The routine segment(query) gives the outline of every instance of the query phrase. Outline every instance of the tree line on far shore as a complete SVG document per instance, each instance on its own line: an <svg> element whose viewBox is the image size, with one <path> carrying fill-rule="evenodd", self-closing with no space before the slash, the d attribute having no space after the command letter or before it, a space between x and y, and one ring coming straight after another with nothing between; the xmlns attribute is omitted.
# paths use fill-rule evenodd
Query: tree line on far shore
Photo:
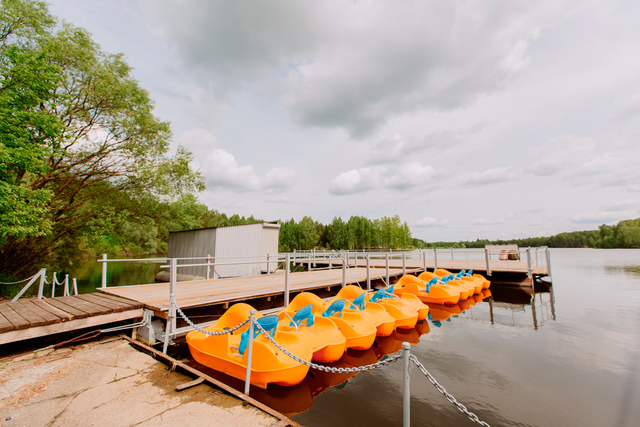
<svg viewBox="0 0 640 427"><path fill-rule="evenodd" d="M601 225L598 230L590 230L560 233L553 236L503 240L493 240L479 239L475 241L445 242L428 243L414 238L414 246L421 248L433 247L444 248L482 248L486 245L507 244L516 244L521 247L534 247L545 246L555 248L640 248L640 218L620 221L615 225Z"/></svg>

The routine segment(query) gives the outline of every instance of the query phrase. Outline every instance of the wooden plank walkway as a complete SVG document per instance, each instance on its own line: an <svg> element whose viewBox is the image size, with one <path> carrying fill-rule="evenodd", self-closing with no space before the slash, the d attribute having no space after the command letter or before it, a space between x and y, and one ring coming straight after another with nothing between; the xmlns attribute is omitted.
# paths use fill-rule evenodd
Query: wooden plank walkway
<svg viewBox="0 0 640 427"><path fill-rule="evenodd" d="M477 273L486 273L487 269L485 260L462 260L440 259L437 260L437 267L443 269L447 269L453 272L472 269ZM505 260L494 260L492 259L489 266L492 273L515 273L524 274L528 273L527 261ZM425 261L416 259L406 259L406 269L424 269ZM382 269L386 268L386 259L370 259L371 268ZM532 272L535 275L545 276L549 273L546 265L544 266L534 266ZM394 269L403 268L403 259L389 259L389 268ZM316 259L315 263L319 267L324 266L328 266L329 260ZM426 268L433 270L436 262L432 259L426 259ZM342 265L342 259L332 259L331 263L333 267ZM366 261L362 259L358 259L357 266L361 267L365 266ZM305 265L309 262L298 258L297 264ZM349 259L349 265L354 265L354 259Z"/></svg>
<svg viewBox="0 0 640 427"><path fill-rule="evenodd" d="M190 308L278 295L283 295L285 279L284 274L265 275L183 282L177 282L177 305L182 308ZM155 311L157 316L162 312L167 312L169 307L169 283L156 283L156 284L116 287L101 289L101 292L142 302L147 308ZM297 292L325 288L342 284L342 269L332 269L290 273L289 288L290 292ZM366 287L367 272L365 268L349 268L346 272L346 284L359 282L362 287ZM371 280L381 279L386 277L385 269L371 268ZM395 269L390 271L390 277L402 276L402 270ZM408 269L407 273L418 271Z"/></svg>
<svg viewBox="0 0 640 427"><path fill-rule="evenodd" d="M91 327L126 320L142 317L144 304L116 296L96 293L72 296L67 296L43 299L21 299L15 302L0 303L0 345L12 342Z"/></svg>

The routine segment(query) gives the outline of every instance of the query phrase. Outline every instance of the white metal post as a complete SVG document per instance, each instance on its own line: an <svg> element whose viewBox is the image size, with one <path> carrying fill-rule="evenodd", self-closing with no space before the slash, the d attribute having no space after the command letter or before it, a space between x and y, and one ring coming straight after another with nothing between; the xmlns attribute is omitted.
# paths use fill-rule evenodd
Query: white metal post
<svg viewBox="0 0 640 427"><path fill-rule="evenodd" d="M371 286L370 267L370 260L369 255L366 255L366 262L367 280L367 290L369 291L371 290Z"/></svg>
<svg viewBox="0 0 640 427"><path fill-rule="evenodd" d="M333 268L332 267L332 252L329 252L329 269Z"/></svg>
<svg viewBox="0 0 640 427"><path fill-rule="evenodd" d="M209 280L210 278L210 261L211 257L210 254L207 254L207 260L206 275L206 279Z"/></svg>
<svg viewBox="0 0 640 427"><path fill-rule="evenodd" d="M358 253L356 250L354 253L354 267L357 267L358 265Z"/></svg>
<svg viewBox="0 0 640 427"><path fill-rule="evenodd" d="M107 254L103 254L102 259L102 278L101 276L102 281L101 286L103 289L107 287Z"/></svg>
<svg viewBox="0 0 640 427"><path fill-rule="evenodd" d="M346 270L348 259L344 259L343 257L342 274L342 287L344 288L346 285Z"/></svg>
<svg viewBox="0 0 640 427"><path fill-rule="evenodd" d="M55 289L57 280L56 273L56 272L53 273L52 282L52 289L51 298L54 298L55 296Z"/></svg>
<svg viewBox="0 0 640 427"><path fill-rule="evenodd" d="M423 264L423 268L425 272L427 271L426 256L426 252L422 251L421 254L422 252Z"/></svg>
<svg viewBox="0 0 640 427"><path fill-rule="evenodd" d="M167 315L165 330L165 337L163 349L163 353L167 355L167 351L171 335L175 332L176 324L176 315L175 302L176 294L177 272L177 258L170 258L170 285L169 308L168 317Z"/></svg>
<svg viewBox="0 0 640 427"><path fill-rule="evenodd" d="M252 361L252 355L254 335L254 326L256 310L250 310L249 333L249 339L247 351L247 357L246 370L245 383L244 394L249 396L250 385L250 381Z"/></svg>
<svg viewBox="0 0 640 427"><path fill-rule="evenodd" d="M437 254L437 248L434 248L434 271L438 269Z"/></svg>
<svg viewBox="0 0 640 427"><path fill-rule="evenodd" d="M73 278L73 287L75 295L78 295L79 294L77 284L77 279L75 278Z"/></svg>
<svg viewBox="0 0 640 427"><path fill-rule="evenodd" d="M40 279L38 295L38 299L42 299L43 297L43 293L44 285L46 278L46 268L44 268L40 270Z"/></svg>
<svg viewBox="0 0 640 427"><path fill-rule="evenodd" d="M38 276L42 274L44 269L42 269L35 275L34 275L22 289L12 300L11 302L14 302L18 300L22 295L35 281L38 277ZM42 280L41 278L41 282L42 284Z"/></svg>
<svg viewBox="0 0 640 427"><path fill-rule="evenodd" d="M390 282L389 271L389 253L387 253L386 256L386 280L387 286L388 286Z"/></svg>
<svg viewBox="0 0 640 427"><path fill-rule="evenodd" d="M485 248L485 254L486 268L486 272L488 276L491 276L490 263L490 256L487 248Z"/></svg>
<svg viewBox="0 0 640 427"><path fill-rule="evenodd" d="M67 274L66 273L64 281L64 285L63 296L68 296L70 295L69 288L69 275Z"/></svg>
<svg viewBox="0 0 640 427"><path fill-rule="evenodd" d="M267 259L267 275L271 274L270 271L270 256L268 253L266 257Z"/></svg>
<svg viewBox="0 0 640 427"><path fill-rule="evenodd" d="M286 308L289 304L289 285L290 263L290 254L287 253L285 259L285 265L286 263L285 272L285 279L284 300L284 305Z"/></svg>
<svg viewBox="0 0 640 427"><path fill-rule="evenodd" d="M402 347L403 345L403 427L410 427L410 375L409 371L410 365L410 354L411 344L407 342L403 342Z"/></svg>
<svg viewBox="0 0 640 427"><path fill-rule="evenodd" d="M529 246L526 250L527 259L528 273L528 277L531 278L532 278L532 272L531 253L531 249Z"/></svg>
<svg viewBox="0 0 640 427"><path fill-rule="evenodd" d="M402 256L403 268L403 275L406 275L406 253L403 252Z"/></svg>
<svg viewBox="0 0 640 427"><path fill-rule="evenodd" d="M546 257L547 269L547 273L552 283L553 281L551 271L551 261L550 252L548 247L546 247Z"/></svg>

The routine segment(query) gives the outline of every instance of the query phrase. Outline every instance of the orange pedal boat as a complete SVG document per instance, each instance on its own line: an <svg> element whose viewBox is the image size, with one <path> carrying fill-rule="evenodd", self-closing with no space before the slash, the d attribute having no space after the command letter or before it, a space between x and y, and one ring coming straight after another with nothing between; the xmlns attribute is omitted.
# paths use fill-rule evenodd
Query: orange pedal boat
<svg viewBox="0 0 640 427"><path fill-rule="evenodd" d="M186 339L191 354L198 363L239 379L245 379L248 353L245 349L248 341L248 324L230 334L210 335L195 330L188 333ZM253 385L265 389L270 382L285 386L292 386L301 383L307 374L309 367L292 359L279 350L254 325L254 341L250 381ZM302 334L277 330L278 316L266 316L256 313L256 319L273 337L276 341L291 353L309 362L312 358L314 343ZM204 329L213 332L232 328L249 318L252 307L244 303L237 303L229 308L216 322Z"/></svg>
<svg viewBox="0 0 640 427"><path fill-rule="evenodd" d="M411 294L418 298L421 302L427 303L446 304L456 304L460 299L460 289L454 288L445 285L435 284L437 279L431 282L426 282L411 275L405 275L396 283L393 292L401 297L405 294Z"/></svg>

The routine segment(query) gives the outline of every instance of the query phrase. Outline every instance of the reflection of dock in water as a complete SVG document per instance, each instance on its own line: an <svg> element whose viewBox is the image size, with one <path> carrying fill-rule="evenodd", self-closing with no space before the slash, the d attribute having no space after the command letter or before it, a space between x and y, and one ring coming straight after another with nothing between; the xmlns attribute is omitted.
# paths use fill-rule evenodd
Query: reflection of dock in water
<svg viewBox="0 0 640 427"><path fill-rule="evenodd" d="M492 297L485 300L488 304L488 312L476 310L470 312L470 318L478 320L489 320L491 324L496 324L517 327L528 327L533 324L534 331L548 321L556 321L554 289L552 285L544 282L535 282L533 287L527 279L525 286L503 286L491 284Z"/></svg>

